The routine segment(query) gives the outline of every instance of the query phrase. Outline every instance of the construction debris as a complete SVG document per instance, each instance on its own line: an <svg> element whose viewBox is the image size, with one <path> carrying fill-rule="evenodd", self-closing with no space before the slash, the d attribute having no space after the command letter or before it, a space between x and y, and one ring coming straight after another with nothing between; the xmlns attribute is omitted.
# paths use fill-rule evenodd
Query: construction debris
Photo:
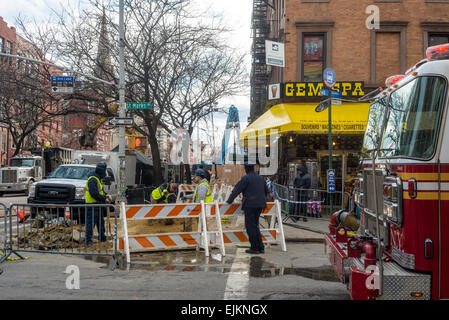
<svg viewBox="0 0 449 320"><path fill-rule="evenodd" d="M85 225L74 225L72 220L66 220L62 223L59 221L48 224L41 228L39 228L37 223L32 224L30 228L25 230L21 230L18 235L15 235L13 239L13 243L17 248L26 249L34 249L47 251L65 249L71 251L76 251L85 249ZM109 236L107 242L102 242L100 247L111 249L113 248L113 237ZM99 243L95 243L93 249L99 249ZM94 234L94 239L96 238Z"/></svg>

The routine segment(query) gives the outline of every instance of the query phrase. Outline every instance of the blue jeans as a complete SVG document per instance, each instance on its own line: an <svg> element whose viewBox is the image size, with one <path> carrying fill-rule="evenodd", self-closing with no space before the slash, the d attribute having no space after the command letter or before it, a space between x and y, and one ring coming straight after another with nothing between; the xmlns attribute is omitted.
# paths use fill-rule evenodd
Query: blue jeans
<svg viewBox="0 0 449 320"><path fill-rule="evenodd" d="M105 233L104 212L104 208L88 207L86 211L86 243L92 242L93 230L94 226L96 227L99 234L99 240L103 241L107 240Z"/></svg>

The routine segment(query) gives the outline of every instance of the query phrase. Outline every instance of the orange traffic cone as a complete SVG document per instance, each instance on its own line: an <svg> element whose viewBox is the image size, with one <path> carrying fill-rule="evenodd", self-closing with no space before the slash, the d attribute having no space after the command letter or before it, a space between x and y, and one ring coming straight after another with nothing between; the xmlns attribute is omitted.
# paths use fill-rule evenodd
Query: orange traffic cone
<svg viewBox="0 0 449 320"><path fill-rule="evenodd" d="M71 219L70 208L71 207L66 207L65 212L65 219L69 220ZM69 205L69 203L66 204Z"/></svg>
<svg viewBox="0 0 449 320"><path fill-rule="evenodd" d="M20 223L22 223L26 221L29 217L29 215L25 215L23 211L19 209L20 210L15 209L15 210L17 213L17 217Z"/></svg>

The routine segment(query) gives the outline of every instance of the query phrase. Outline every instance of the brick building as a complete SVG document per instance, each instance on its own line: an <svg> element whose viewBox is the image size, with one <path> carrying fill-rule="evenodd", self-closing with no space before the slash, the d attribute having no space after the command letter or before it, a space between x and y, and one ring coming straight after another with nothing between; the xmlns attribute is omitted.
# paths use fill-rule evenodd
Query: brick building
<svg viewBox="0 0 449 320"><path fill-rule="evenodd" d="M0 52L9 53L15 53L16 32L16 28L8 26L7 21L6 23L0 15ZM0 122L0 141L1 145L0 154L0 164L4 166L7 162L9 157L10 141L11 141L10 136L8 129L8 125ZM1 59L2 63L7 61L7 59Z"/></svg>
<svg viewBox="0 0 449 320"><path fill-rule="evenodd" d="M281 158L278 165L288 183L289 165L302 161L317 165L319 182L323 184L328 161L327 112L316 113L314 109L324 98L319 92L327 87L323 84L323 71L327 68L334 69L338 82L334 89L341 92L342 98L354 101L382 86L388 76L405 73L407 69L424 58L426 47L449 42L449 0L272 0L268 1L254 0L253 22L253 66L251 78L253 88L251 99L251 125L241 134L246 137L260 137L263 129L280 128L281 138L279 144ZM344 168L348 178L355 173L357 158L362 146L369 107L368 103L343 102L342 106L332 107L333 126L333 158L336 167ZM264 39L284 44L285 58L285 68L265 65L265 53L271 49L264 46ZM379 25L375 25L376 12L379 17ZM342 172L337 170L337 176L342 176Z"/></svg>
<svg viewBox="0 0 449 320"><path fill-rule="evenodd" d="M41 60L42 56L39 49L34 45L16 33L15 27L8 27L7 23L0 16L0 50L3 52ZM32 133L26 136L22 146L22 150L43 146L46 141L51 141L53 146L61 146L62 138L62 116L52 118L38 126ZM18 59L9 58L1 57L2 68L9 68L9 72L14 73L22 79L27 78L31 87L41 86L45 85L45 81L41 80L45 78L45 72L42 66L31 62ZM16 148L8 128L8 124L4 123L0 124L0 144L1 142L0 163L3 165L7 163L9 158L14 154ZM60 106L60 102L52 101L48 98L48 102L45 98L40 102L49 112L56 111ZM50 68L50 72L57 70L54 68Z"/></svg>
<svg viewBox="0 0 449 320"><path fill-rule="evenodd" d="M47 141L51 141L51 145L54 147L60 147L62 144L63 116L56 116L42 123L41 125L37 127L35 131L27 137L22 148L25 149L34 148L43 146ZM17 55L18 55L48 62L41 54L39 48L19 35L17 35L16 44ZM23 72L33 74L33 69L39 77L46 76L46 71L43 67L36 64L19 60L16 65L18 72L22 72L21 68L23 68ZM62 106L62 102L57 102L54 98L51 100L49 99L42 102L48 112L56 112ZM49 67L48 72L52 73L55 72L59 72L61 71L53 67ZM40 68L41 72L36 72L37 68ZM45 81L41 83L48 84L50 83ZM49 87L44 89L42 90L49 90ZM45 94L41 96L45 99Z"/></svg>

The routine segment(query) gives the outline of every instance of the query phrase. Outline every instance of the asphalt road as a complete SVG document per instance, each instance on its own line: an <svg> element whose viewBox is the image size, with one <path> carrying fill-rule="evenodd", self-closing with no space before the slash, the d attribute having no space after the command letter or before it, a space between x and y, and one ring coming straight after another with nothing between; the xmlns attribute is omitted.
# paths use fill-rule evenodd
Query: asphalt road
<svg viewBox="0 0 449 320"><path fill-rule="evenodd" d="M19 299L76 299L113 299L136 300L159 299L166 300L238 300L242 299L257 300L326 300L349 299L346 287L338 281L324 254L322 244L310 243L288 243L288 252L282 252L279 246L268 247L264 255L250 256L244 253L244 249L228 248L226 257L221 257L216 251L207 259L202 251L183 251L147 254L132 257L132 265L127 269L109 270L107 258L92 261L92 257L53 255L47 254L25 254L28 260L4 262L1 266L4 272L0 277L0 300ZM66 273L68 266L76 266L79 271L79 289L67 289L66 282L76 284L67 280L76 273L71 269Z"/></svg>
<svg viewBox="0 0 449 320"><path fill-rule="evenodd" d="M133 255L131 267L111 271L108 265L110 259L75 256L28 253L22 253L29 259L20 261L6 261L0 265L3 272L0 276L0 300L20 299L69 300L76 299L171 300L293 300L348 300L349 296L345 286L339 282L324 253L323 243L287 243L288 252L282 252L278 245L267 247L264 255L251 256L244 253L244 249L228 248L226 256L222 258L216 251L207 259L202 251L179 251L138 255ZM70 266L75 266L79 272L79 289L68 289L66 283L74 270L66 270ZM25 203L27 198L22 194L11 194L0 198L0 202L8 206L12 203ZM3 222L0 218L0 236L3 232Z"/></svg>

